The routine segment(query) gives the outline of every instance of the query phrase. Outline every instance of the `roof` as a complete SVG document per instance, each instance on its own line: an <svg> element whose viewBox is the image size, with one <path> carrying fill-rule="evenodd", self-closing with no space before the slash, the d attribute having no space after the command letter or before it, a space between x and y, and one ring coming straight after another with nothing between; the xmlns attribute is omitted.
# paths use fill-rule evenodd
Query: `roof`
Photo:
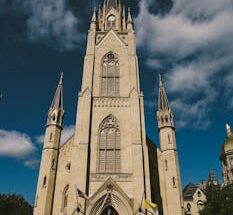
<svg viewBox="0 0 233 215"><path fill-rule="evenodd" d="M187 185L186 186L183 191L183 197L187 199L188 197L188 199L193 198L193 196L198 188L198 186L191 183L190 183Z"/></svg>
<svg viewBox="0 0 233 215"><path fill-rule="evenodd" d="M158 106L158 110L161 111L169 111L170 109L170 107L166 93L162 80L161 75L159 77L159 91Z"/></svg>

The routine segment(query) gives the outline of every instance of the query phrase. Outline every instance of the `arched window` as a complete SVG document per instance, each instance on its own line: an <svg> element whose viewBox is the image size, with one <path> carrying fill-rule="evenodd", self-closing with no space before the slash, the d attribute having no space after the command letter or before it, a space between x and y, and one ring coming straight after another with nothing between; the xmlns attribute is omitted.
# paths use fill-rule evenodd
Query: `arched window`
<svg viewBox="0 0 233 215"><path fill-rule="evenodd" d="M106 172L111 173L120 172L121 163L120 144L120 130L116 118L111 115L104 119L104 121L100 124L98 139L99 137L98 156L98 172Z"/></svg>
<svg viewBox="0 0 233 215"><path fill-rule="evenodd" d="M107 19L107 30L114 29L116 28L116 17L114 15L110 15Z"/></svg>
<svg viewBox="0 0 233 215"><path fill-rule="evenodd" d="M117 57L113 52L110 52L104 56L102 62L101 82L101 95L104 96L118 96L120 95L120 91L119 70L119 61Z"/></svg>
<svg viewBox="0 0 233 215"><path fill-rule="evenodd" d="M67 186L64 188L62 199L62 211L63 211L67 208L68 202L68 195L69 185L65 185Z"/></svg>

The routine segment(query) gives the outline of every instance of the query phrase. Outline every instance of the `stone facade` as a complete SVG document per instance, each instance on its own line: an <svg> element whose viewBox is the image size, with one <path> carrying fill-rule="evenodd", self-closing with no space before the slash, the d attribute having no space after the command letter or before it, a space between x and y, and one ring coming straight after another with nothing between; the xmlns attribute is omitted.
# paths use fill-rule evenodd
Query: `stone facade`
<svg viewBox="0 0 233 215"><path fill-rule="evenodd" d="M201 209L202 211L204 207L204 203L206 202L206 196L204 190L200 189L199 186L189 183L184 189L184 199L185 215L200 215Z"/></svg>
<svg viewBox="0 0 233 215"><path fill-rule="evenodd" d="M160 142L161 149L157 149L153 143L146 137L143 96L139 83L139 71L132 17L129 9L127 17L124 9L118 0L105 0L103 6L98 12L94 11L89 29L86 53L84 60L82 87L78 97L77 120L74 134L64 145L59 146L60 141L62 117L64 112L62 102L62 76L47 118L53 119L55 113L56 119L52 123L48 120L38 182L34 215L65 215L78 214L79 209L82 214L92 215L103 214L113 214L126 215L141 214L140 210L146 211L142 202L146 199L159 205L160 214L169 215L183 215L183 205L179 167L172 110L169 105L161 79L159 90L159 102L158 118ZM77 196L77 188L89 196L90 202Z"/></svg>

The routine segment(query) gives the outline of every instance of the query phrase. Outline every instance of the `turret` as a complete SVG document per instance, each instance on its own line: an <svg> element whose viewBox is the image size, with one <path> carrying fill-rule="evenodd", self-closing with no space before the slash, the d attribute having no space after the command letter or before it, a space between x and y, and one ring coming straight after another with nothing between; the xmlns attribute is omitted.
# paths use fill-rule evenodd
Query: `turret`
<svg viewBox="0 0 233 215"><path fill-rule="evenodd" d="M36 199L35 200L34 215L52 215L53 195L55 186L58 158L62 126L64 112L63 103L63 74L62 72L59 82L51 105L48 112L48 116L46 128L45 132L43 149L38 180Z"/></svg>
<svg viewBox="0 0 233 215"><path fill-rule="evenodd" d="M173 115L166 93L162 80L161 75L159 75L159 84L158 103L157 118L159 134L161 154L162 163L160 168L163 169L164 175L164 185L163 183L165 194L162 198L163 198L164 215L172 215L170 214L183 215L183 199L182 194L181 181L179 167L179 163L177 151L175 129Z"/></svg>

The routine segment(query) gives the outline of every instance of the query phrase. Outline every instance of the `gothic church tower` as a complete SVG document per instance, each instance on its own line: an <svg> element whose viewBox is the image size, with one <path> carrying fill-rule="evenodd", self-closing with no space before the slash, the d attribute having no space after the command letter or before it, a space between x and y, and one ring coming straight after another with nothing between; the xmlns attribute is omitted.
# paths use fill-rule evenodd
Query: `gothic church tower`
<svg viewBox="0 0 233 215"><path fill-rule="evenodd" d="M169 104L168 100L162 80L160 75L159 81L159 85L158 108L157 117L159 133L160 145L160 152L159 150L160 158L160 176L161 192L163 203L163 207L164 215L182 215L183 205L182 190L181 183L179 165L177 149L174 122L173 113Z"/></svg>
<svg viewBox="0 0 233 215"><path fill-rule="evenodd" d="M145 199L158 204L162 201L163 206L159 205L160 211L164 210L164 215L181 215L181 190L173 118L162 83L160 83L160 97L158 117L161 146L161 151L146 137L143 94L140 89L138 58L136 52L135 33L130 9L126 10L119 0L105 0L103 4L98 11L94 11L92 17L88 34L86 53L84 60L82 86L78 98L76 125L74 133L64 144L60 145L62 119L64 112L62 98L62 77L60 82L52 105L49 112L48 120L42 157L36 198L37 202L34 209L34 215L74 215L78 214L93 215L129 215L140 214L142 210L149 215L143 204ZM77 196L77 188L90 197L88 200ZM164 169L164 161L167 161L168 170Z"/></svg>
<svg viewBox="0 0 233 215"><path fill-rule="evenodd" d="M63 103L63 74L62 74L54 96L50 109L49 108L47 123L45 133L44 141L43 150L40 167L36 196L35 202L34 215L40 215L45 214L43 215L51 214L52 211L53 197L56 179L57 166L59 149L60 145L60 140L62 128L62 124L64 112Z"/></svg>

